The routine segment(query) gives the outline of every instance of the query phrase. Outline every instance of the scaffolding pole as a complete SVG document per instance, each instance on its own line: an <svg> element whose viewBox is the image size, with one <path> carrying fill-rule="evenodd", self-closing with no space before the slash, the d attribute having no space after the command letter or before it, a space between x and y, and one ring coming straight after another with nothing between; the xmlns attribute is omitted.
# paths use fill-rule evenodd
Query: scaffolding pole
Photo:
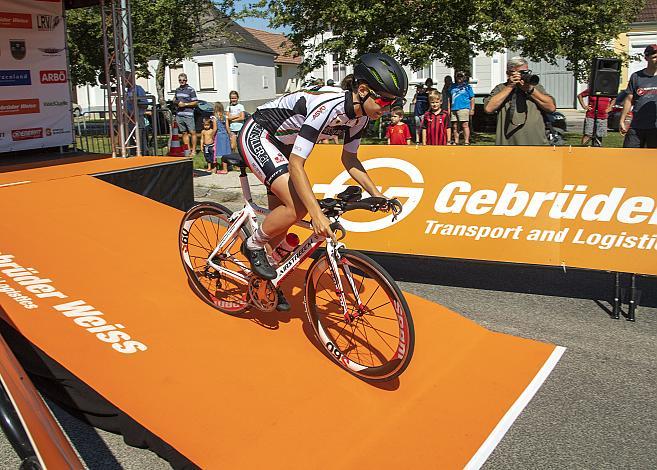
<svg viewBox="0 0 657 470"><path fill-rule="evenodd" d="M113 157L129 157L132 149L136 155L140 156L142 147L141 142L144 123L139 117L139 105L136 90L136 80L132 40L132 30L129 0L100 0L100 4L103 33L104 61L105 68L104 73L107 90L107 109L110 128L110 143Z"/></svg>

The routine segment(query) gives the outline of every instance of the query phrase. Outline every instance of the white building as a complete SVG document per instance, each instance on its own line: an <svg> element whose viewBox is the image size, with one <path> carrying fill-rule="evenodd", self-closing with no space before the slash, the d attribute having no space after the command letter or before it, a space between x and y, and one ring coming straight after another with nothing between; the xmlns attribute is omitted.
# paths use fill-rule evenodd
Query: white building
<svg viewBox="0 0 657 470"><path fill-rule="evenodd" d="M277 68L276 59L281 55L257 39L250 31L235 23L231 23L230 28L235 38L214 40L204 44L202 48L197 49L191 58L183 61L178 67L167 67L165 73L165 100L173 99L175 90L178 86L178 73L183 72L187 73L189 85L195 89L200 100L211 102L219 101L228 104L230 91L235 90L240 94L240 101L250 113L259 105L274 98L277 92ZM78 103L83 111L104 109L106 105L105 91L99 86L78 86L76 91ZM137 82L149 94L156 95L155 71L157 66L157 60L151 60L148 64L151 78L138 78ZM286 68L285 74L292 73Z"/></svg>

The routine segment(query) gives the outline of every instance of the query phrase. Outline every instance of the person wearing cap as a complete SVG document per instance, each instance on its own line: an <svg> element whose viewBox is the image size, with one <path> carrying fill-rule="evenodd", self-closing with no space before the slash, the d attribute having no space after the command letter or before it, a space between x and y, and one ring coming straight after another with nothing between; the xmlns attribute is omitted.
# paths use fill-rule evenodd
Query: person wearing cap
<svg viewBox="0 0 657 470"><path fill-rule="evenodd" d="M657 148L657 44L653 44L646 47L644 51L644 56L647 62L646 68L631 75L626 91L627 94L623 104L623 109L621 113L619 128L621 133L625 135L623 146L627 148ZM625 119L632 108L633 115L632 120L628 128Z"/></svg>

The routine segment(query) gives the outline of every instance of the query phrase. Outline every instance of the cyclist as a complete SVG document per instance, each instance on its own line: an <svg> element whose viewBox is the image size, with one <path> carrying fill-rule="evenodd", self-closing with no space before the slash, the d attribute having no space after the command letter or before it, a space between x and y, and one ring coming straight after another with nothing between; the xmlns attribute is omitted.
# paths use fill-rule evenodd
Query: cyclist
<svg viewBox="0 0 657 470"><path fill-rule="evenodd" d="M304 168L305 161L318 141L337 135L343 135L342 163L353 179L372 196L384 197L371 180L356 155L362 134L370 119L379 119L385 109L406 95L408 80L405 72L396 60L383 53L368 53L360 57L354 67L354 74L345 79L342 91L332 87L315 86L282 96L259 107L243 127L239 136L239 152L252 171L268 188L270 213L264 220L259 229L246 240L241 248L256 275L269 280L276 278L276 271L268 260L265 245L276 246L284 237L288 229L309 213L314 231L319 236L335 238L328 219L321 211ZM279 310L289 310L289 305L279 290Z"/></svg>

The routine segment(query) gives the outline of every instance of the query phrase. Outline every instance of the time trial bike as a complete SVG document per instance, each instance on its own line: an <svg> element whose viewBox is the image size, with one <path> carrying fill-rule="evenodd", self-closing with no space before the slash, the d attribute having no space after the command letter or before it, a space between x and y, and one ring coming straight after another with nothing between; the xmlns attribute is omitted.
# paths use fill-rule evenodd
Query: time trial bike
<svg viewBox="0 0 657 470"><path fill-rule="evenodd" d="M249 263L241 251L241 246L258 227L257 214L265 215L271 212L253 202L244 164L240 159L231 163L241 165L240 181L245 202L244 208L234 213L220 204L209 202L197 203L185 213L179 228L179 248L183 264L192 288L201 299L216 309L229 314L239 314L252 307L265 312L273 311L278 303L277 287L317 249L326 242L326 249L313 260L305 275L304 304L307 315L318 341L331 359L352 374L366 381L387 381L399 376L408 366L414 350L414 327L407 301L393 279L380 265L362 253L347 249L344 243L312 234L278 264L276 278L270 281L261 278L251 272ZM357 186L351 186L335 197L318 200L323 212L332 223L331 227L341 241L347 233L338 222L341 215L352 210L391 211L394 218L402 210L398 200L373 197L362 198L362 189ZM312 231L311 223L303 220L295 224Z"/></svg>

